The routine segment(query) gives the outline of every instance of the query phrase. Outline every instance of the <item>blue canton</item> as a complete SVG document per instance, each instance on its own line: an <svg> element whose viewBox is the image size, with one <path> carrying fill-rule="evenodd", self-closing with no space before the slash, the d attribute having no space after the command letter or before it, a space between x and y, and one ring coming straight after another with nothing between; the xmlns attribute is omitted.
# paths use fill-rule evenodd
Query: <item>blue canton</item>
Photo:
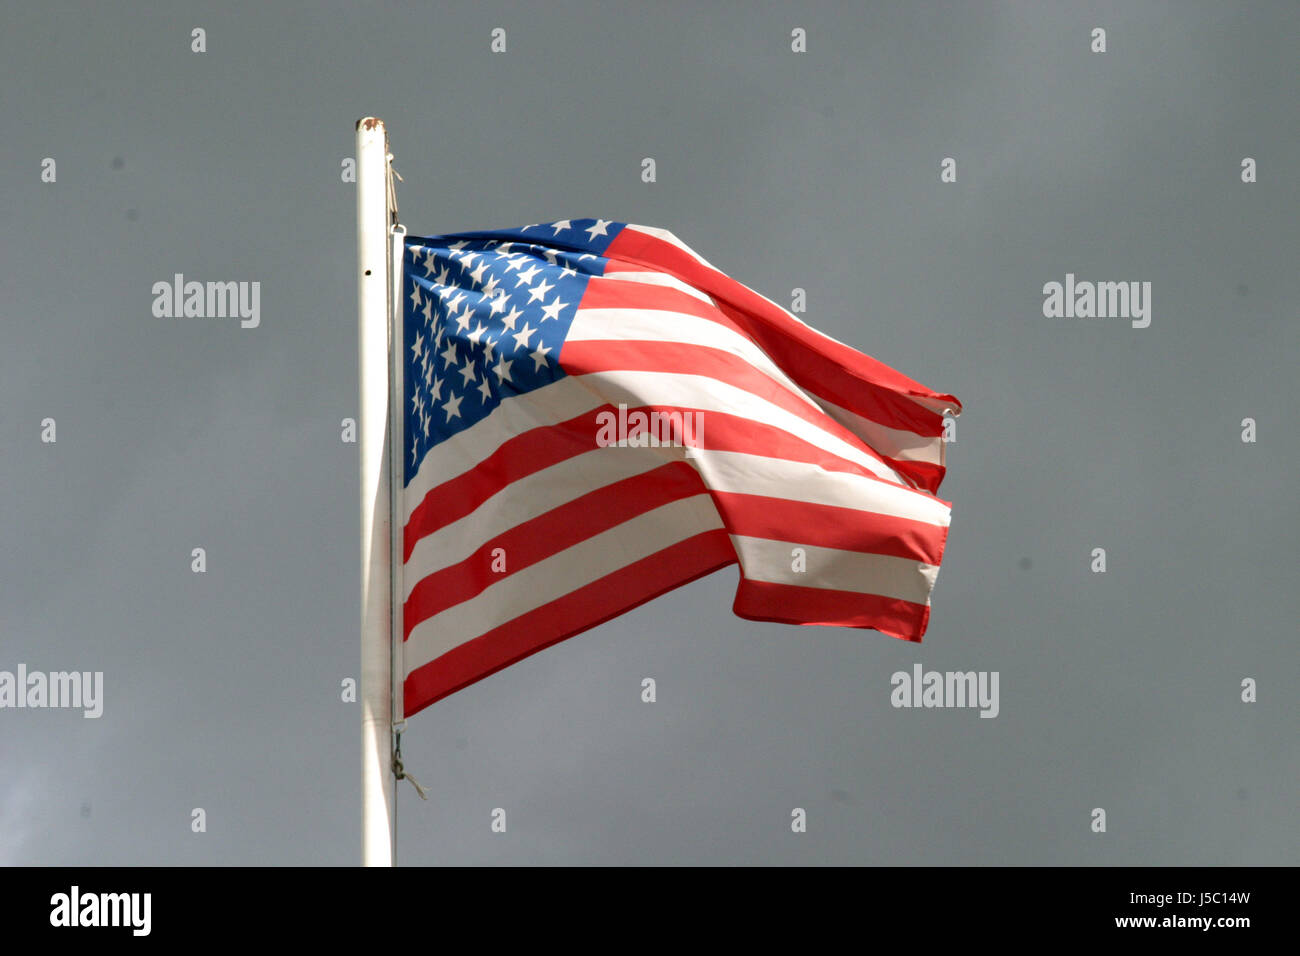
<svg viewBox="0 0 1300 956"><path fill-rule="evenodd" d="M576 219L503 230L464 233L430 238L407 236L403 260L405 484L409 483L430 449L488 416L505 398L530 392L565 376L558 362L560 350L591 276L603 275L608 260L602 255L625 224L600 219Z"/></svg>

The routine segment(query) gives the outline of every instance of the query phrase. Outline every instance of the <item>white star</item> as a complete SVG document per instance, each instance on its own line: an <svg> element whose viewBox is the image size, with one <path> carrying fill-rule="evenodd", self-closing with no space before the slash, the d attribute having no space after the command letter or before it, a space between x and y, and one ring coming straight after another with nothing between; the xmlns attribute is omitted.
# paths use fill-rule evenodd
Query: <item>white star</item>
<svg viewBox="0 0 1300 956"><path fill-rule="evenodd" d="M446 348L441 354L445 364L450 367L455 365L457 356L455 342L449 341Z"/></svg>
<svg viewBox="0 0 1300 956"><path fill-rule="evenodd" d="M454 317L457 325L458 331L466 331L469 327L469 320L474 311L467 305L463 311Z"/></svg>
<svg viewBox="0 0 1300 956"><path fill-rule="evenodd" d="M443 265L438 274L433 280L437 285L446 286L449 275L449 270L447 266Z"/></svg>
<svg viewBox="0 0 1300 956"><path fill-rule="evenodd" d="M432 324L433 320L432 309L433 311L433 297L424 301L423 312L426 323Z"/></svg>
<svg viewBox="0 0 1300 956"><path fill-rule="evenodd" d="M475 285L480 285L488 267L487 263L483 262L474 270L470 272L470 276Z"/></svg>
<svg viewBox="0 0 1300 956"><path fill-rule="evenodd" d="M572 228L571 220L565 220L557 221L551 225L554 230L553 235L557 235L562 231Z"/></svg>
<svg viewBox="0 0 1300 956"><path fill-rule="evenodd" d="M421 405L422 399L418 391L412 395L412 411L413 413L417 412Z"/></svg>
<svg viewBox="0 0 1300 956"><path fill-rule="evenodd" d="M454 417L460 417L459 407L463 397L452 394L442 406L447 415L448 423Z"/></svg>
<svg viewBox="0 0 1300 956"><path fill-rule="evenodd" d="M528 285L532 283L533 278L540 270L538 266L534 265L527 270L521 272L517 278L517 287L520 285Z"/></svg>
<svg viewBox="0 0 1300 956"><path fill-rule="evenodd" d="M455 297L454 297L447 302L447 307L449 314L459 308L460 304L464 300L465 296L463 292L458 291Z"/></svg>
<svg viewBox="0 0 1300 956"><path fill-rule="evenodd" d="M423 370L426 387L431 383L433 376L433 371L434 365L431 359L431 353L426 353L423 365Z"/></svg>
<svg viewBox="0 0 1300 956"><path fill-rule="evenodd" d="M420 286L413 281L413 290L411 296L412 305L413 309L419 309L421 305Z"/></svg>
<svg viewBox="0 0 1300 956"><path fill-rule="evenodd" d="M597 235L605 236L609 235L606 230L609 225L612 224L612 220L605 220L597 219L596 224L586 230L589 234L590 238L594 240Z"/></svg>
<svg viewBox="0 0 1300 956"><path fill-rule="evenodd" d="M598 258L595 254L588 253L579 255L578 259L580 262L584 260L589 258L593 259Z"/></svg>
<svg viewBox="0 0 1300 956"><path fill-rule="evenodd" d="M425 254L425 259L423 267L427 275L432 275L434 271L437 261L432 249L428 249Z"/></svg>
<svg viewBox="0 0 1300 956"><path fill-rule="evenodd" d="M498 312L503 311L508 303L508 298L505 291L501 290L497 298L493 299L489 302L489 318L493 317Z"/></svg>
<svg viewBox="0 0 1300 956"><path fill-rule="evenodd" d="M441 390L443 383L441 378L437 376L434 376L432 385L430 398L431 402L436 402L441 400Z"/></svg>
<svg viewBox="0 0 1300 956"><path fill-rule="evenodd" d="M493 370L496 374L499 382L510 380L510 368L513 361L508 361L502 356L498 359L498 363Z"/></svg>
<svg viewBox="0 0 1300 956"><path fill-rule="evenodd" d="M530 289L530 295L529 302L539 301L552 290L553 286L544 280L541 284L534 288Z"/></svg>
<svg viewBox="0 0 1300 956"><path fill-rule="evenodd" d="M556 254L555 250L546 249L543 254L549 265L553 266L557 265Z"/></svg>
<svg viewBox="0 0 1300 956"><path fill-rule="evenodd" d="M492 276L487 283L483 286L482 291L485 296L491 296L497 293L500 280L497 276Z"/></svg>
<svg viewBox="0 0 1300 956"><path fill-rule="evenodd" d="M424 437L427 439L429 435L429 429L431 420L431 416L426 414L422 416L422 421L421 421Z"/></svg>
<svg viewBox="0 0 1300 956"><path fill-rule="evenodd" d="M514 333L513 336L519 346L523 348L527 348L529 338L538 331L530 327L526 321L524 328Z"/></svg>
<svg viewBox="0 0 1300 956"><path fill-rule="evenodd" d="M479 253L475 252L470 252L466 253L462 253L460 258L462 267L467 270L473 264L474 260L478 258Z"/></svg>
<svg viewBox="0 0 1300 956"><path fill-rule="evenodd" d="M567 278L576 277L576 272L566 260L566 262L561 272L561 277Z"/></svg>
<svg viewBox="0 0 1300 956"><path fill-rule="evenodd" d="M408 250L412 254L413 260L418 261L420 255L423 250L420 246L416 245L408 246Z"/></svg>
<svg viewBox="0 0 1300 956"><path fill-rule="evenodd" d="M411 449L412 459L412 465L416 464L417 454L417 447L413 444Z"/></svg>
<svg viewBox="0 0 1300 956"><path fill-rule="evenodd" d="M512 307L510 311L502 320L503 324L513 332L515 329L515 324L517 320L523 313L518 309Z"/></svg>
<svg viewBox="0 0 1300 956"><path fill-rule="evenodd" d="M498 245L495 251L498 256L504 258L508 258L510 255L510 251L514 244L513 242L506 242Z"/></svg>
<svg viewBox="0 0 1300 956"><path fill-rule="evenodd" d="M533 351L531 355L535 363L535 367L534 371L540 370L544 365L548 365L548 357L550 350L549 346L539 346L539 348Z"/></svg>
<svg viewBox="0 0 1300 956"><path fill-rule="evenodd" d="M523 263L527 261L527 256L520 254L513 254L507 258L505 267L507 271L513 271L521 267Z"/></svg>
<svg viewBox="0 0 1300 956"><path fill-rule="evenodd" d="M468 340L473 343L478 344L487 328L480 322L477 326L468 336Z"/></svg>
<svg viewBox="0 0 1300 956"><path fill-rule="evenodd" d="M421 357L424 353L423 344L424 340L422 334L417 331L417 335L411 348L413 353L414 360L418 362Z"/></svg>
<svg viewBox="0 0 1300 956"><path fill-rule="evenodd" d="M554 319L558 320L560 311L568 306L568 303L560 301L557 296L557 299L542 309L544 320L549 319Z"/></svg>
<svg viewBox="0 0 1300 956"><path fill-rule="evenodd" d="M468 245L468 241L464 240L461 240L448 247L451 252L459 252Z"/></svg>
<svg viewBox="0 0 1300 956"><path fill-rule="evenodd" d="M491 397L491 387L487 378L485 377L479 386L478 390L479 390L485 404Z"/></svg>
<svg viewBox="0 0 1300 956"><path fill-rule="evenodd" d="M459 370L463 380L462 386L466 386L472 382L477 381L472 355L467 355L465 365Z"/></svg>

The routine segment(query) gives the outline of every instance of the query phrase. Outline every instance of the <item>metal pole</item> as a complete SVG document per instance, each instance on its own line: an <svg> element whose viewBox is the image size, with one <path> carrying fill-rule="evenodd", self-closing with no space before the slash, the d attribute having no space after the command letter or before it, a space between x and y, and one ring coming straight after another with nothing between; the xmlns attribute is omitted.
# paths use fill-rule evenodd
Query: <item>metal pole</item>
<svg viewBox="0 0 1300 956"><path fill-rule="evenodd" d="M368 116L356 125L358 241L361 522L361 658L360 691L362 731L362 863L367 866L393 865L394 779L392 772L391 529L391 473L387 440L390 397L388 335L391 289L387 136L383 121Z"/></svg>

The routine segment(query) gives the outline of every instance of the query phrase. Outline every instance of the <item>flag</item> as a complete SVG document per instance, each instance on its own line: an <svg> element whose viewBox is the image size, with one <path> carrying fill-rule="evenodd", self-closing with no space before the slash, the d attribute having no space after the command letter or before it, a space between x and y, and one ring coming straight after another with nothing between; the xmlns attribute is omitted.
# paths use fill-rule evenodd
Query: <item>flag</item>
<svg viewBox="0 0 1300 956"><path fill-rule="evenodd" d="M734 612L744 619L867 628L918 642L929 623L929 600L946 543L951 504L935 496L944 475L943 418L960 413L960 403L819 332L718 270L665 230L598 219L575 219L511 229L406 239L402 264L404 449L402 549L404 711L407 716L507 665L726 565L740 565Z"/></svg>

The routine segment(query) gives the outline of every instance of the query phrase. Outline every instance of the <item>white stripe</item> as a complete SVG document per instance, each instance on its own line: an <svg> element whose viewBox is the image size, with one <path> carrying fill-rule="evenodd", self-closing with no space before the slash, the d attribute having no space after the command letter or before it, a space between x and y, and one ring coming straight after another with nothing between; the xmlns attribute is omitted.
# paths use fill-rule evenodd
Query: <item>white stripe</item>
<svg viewBox="0 0 1300 956"><path fill-rule="evenodd" d="M746 417L783 430L841 458L857 464L888 481L911 487L897 472L865 451L780 407L745 390L706 376L657 372L617 370L570 376L526 394L505 399L494 413L435 447L426 457L404 493L404 525L431 489L469 470L491 455L504 441L533 428L553 425L607 404L656 405L713 411Z"/></svg>
<svg viewBox="0 0 1300 956"><path fill-rule="evenodd" d="M792 380L748 337L717 322L687 313L637 308L600 308L596 309L580 309L576 314L565 341L654 341L692 345L717 349L739 357L814 410L823 411L817 401Z"/></svg>
<svg viewBox="0 0 1300 956"><path fill-rule="evenodd" d="M699 264L715 272L719 281L737 282L719 270L670 232L660 228L629 224L627 228L653 237L670 244L694 258ZM756 291L745 286L747 290L795 322L815 333L823 339L848 348L853 348L809 325L781 306Z"/></svg>
<svg viewBox="0 0 1300 956"><path fill-rule="evenodd" d="M888 481L910 487L893 469L858 447L799 417L793 413L746 390L704 375L650 371L613 370L590 373L577 377L588 381L589 386L613 404L676 406L708 412L725 413L754 420L780 429L840 458L856 464ZM706 432L708 414L703 419Z"/></svg>
<svg viewBox="0 0 1300 956"><path fill-rule="evenodd" d="M469 513L419 540L404 566L405 598L409 598L420 578L462 561L487 542L527 521L544 514L594 490L662 466L668 460L681 457L681 449L664 448L646 449L611 446L576 455L508 484Z"/></svg>
<svg viewBox="0 0 1300 956"><path fill-rule="evenodd" d="M853 474L830 472L806 463L746 453L690 448L629 448L612 446L577 455L512 483L466 515L418 541L404 567L404 597L408 599L420 579L463 560L493 538L593 490L662 466L665 462L685 456L701 474L707 487L716 491L780 498L795 502L841 507L877 515L906 518L945 528L950 524L950 508L931 496Z"/></svg>
<svg viewBox="0 0 1300 956"><path fill-rule="evenodd" d="M826 413L882 455L899 461L916 461L942 465L944 461L944 444L941 437L924 436L911 431L895 429L860 416L821 397L812 396Z"/></svg>
<svg viewBox="0 0 1300 956"><path fill-rule="evenodd" d="M750 340L721 325L689 314L635 309L579 309L567 337L576 341L596 341L601 339L677 341L724 349L741 357L792 394L836 421L890 458L934 461L933 451L925 452L930 440L874 423L802 390ZM606 377L612 373L596 373L592 376L570 376L526 394L507 397L491 415L443 442L426 455L404 493L404 524L432 488L471 469L496 451L503 442L533 428L552 426L619 399L601 398L595 394L596 380L583 385L583 379ZM910 482L875 458L855 449L850 453L833 452L860 463L882 477L909 486ZM667 400L627 402L631 404L688 405L685 401L672 399L670 390ZM804 437L809 425L791 433ZM731 411L714 403L715 410ZM839 447L850 447L835 438ZM944 449L939 445L940 464ZM655 328L656 319L665 327Z"/></svg>
<svg viewBox="0 0 1300 956"><path fill-rule="evenodd" d="M688 459L694 462L707 487L714 491L764 496L814 504L842 507L870 513L919 521L939 527L949 527L952 510L946 503L926 493L873 480L864 476L841 472L833 472L805 463L745 453L713 450L686 449Z"/></svg>
<svg viewBox="0 0 1300 956"><path fill-rule="evenodd" d="M714 267L672 233L660 228L629 224L628 228L661 240L688 254L700 264L716 273L715 280L721 283L739 282ZM753 289L741 286L791 320L822 339L861 354L859 350L808 324L785 308ZM960 414L960 409L947 399L911 395L893 390L896 394L936 414L956 416Z"/></svg>
<svg viewBox="0 0 1300 956"><path fill-rule="evenodd" d="M627 271L618 271L615 267L614 271L606 270L603 276L592 277L597 280L602 278L623 281L635 282L671 288L691 296L710 305L715 305L714 300L706 293L671 275L661 272Z"/></svg>
<svg viewBox="0 0 1300 956"><path fill-rule="evenodd" d="M404 524L431 489L473 468L497 450L504 441L535 428L552 426L602 406L605 402L577 379L569 376L525 394L508 397L487 417L436 446L425 456L417 472L405 489L404 496L405 509Z"/></svg>
<svg viewBox="0 0 1300 956"><path fill-rule="evenodd" d="M715 267L710 264L701 256L670 232L661 228L641 225L627 224L626 228L632 231L646 234L676 247L693 258L704 267L717 271Z"/></svg>
<svg viewBox="0 0 1300 956"><path fill-rule="evenodd" d="M431 488L474 467L520 430L521 419L527 428L556 423L608 404L679 406L707 411L726 412L771 424L839 457L858 464L897 486L874 487L882 484L863 477L811 468L806 464L788 461L776 483L789 482L793 470L801 487L778 491L775 496L800 498L805 487L822 486L839 489L839 499L823 502L862 509L856 502L873 502L866 510L917 518L936 524L948 523L933 516L945 507L928 493L914 490L890 468L859 449L753 394L704 376L619 371L568 377L530 393L505 400L497 412L433 449L404 493L405 523ZM722 460L740 453L707 452L705 458ZM763 462L783 461L759 456L741 456ZM704 453L699 449L686 449L689 457ZM528 400L534 396L546 399L533 405ZM707 431L707 413L702 420ZM932 517L918 517L917 511Z"/></svg>
<svg viewBox="0 0 1300 956"><path fill-rule="evenodd" d="M721 527L720 520L708 495L697 495L653 509L530 566L502 578L472 598L444 610L414 627L405 643L404 670L406 675L463 643L517 617L696 534Z"/></svg>
<svg viewBox="0 0 1300 956"><path fill-rule="evenodd" d="M938 567L909 559L731 534L745 578L756 581L879 595L926 605L938 574ZM805 552L806 571L793 570L795 547Z"/></svg>

